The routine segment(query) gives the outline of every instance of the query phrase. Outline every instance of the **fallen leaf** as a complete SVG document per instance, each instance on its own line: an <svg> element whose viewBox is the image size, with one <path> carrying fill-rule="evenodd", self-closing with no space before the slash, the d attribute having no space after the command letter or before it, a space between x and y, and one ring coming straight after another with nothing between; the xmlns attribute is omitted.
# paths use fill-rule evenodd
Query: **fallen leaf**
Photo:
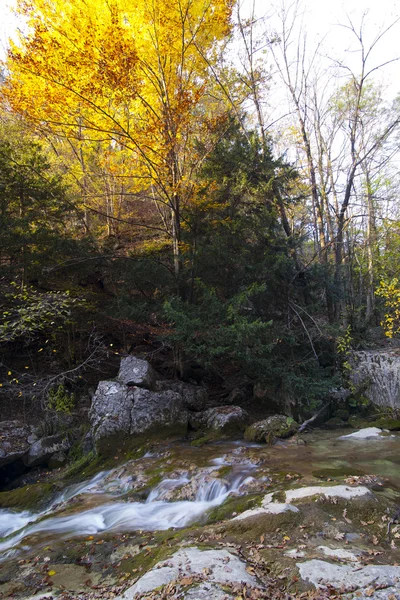
<svg viewBox="0 0 400 600"><path fill-rule="evenodd" d="M194 580L193 577L185 577L180 580L181 585L186 586L186 585L190 585L192 584Z"/></svg>

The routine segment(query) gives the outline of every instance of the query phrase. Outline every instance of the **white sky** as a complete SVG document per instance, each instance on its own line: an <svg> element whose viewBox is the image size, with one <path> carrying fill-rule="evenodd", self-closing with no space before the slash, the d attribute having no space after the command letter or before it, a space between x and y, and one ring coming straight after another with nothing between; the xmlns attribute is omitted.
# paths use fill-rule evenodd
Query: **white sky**
<svg viewBox="0 0 400 600"><path fill-rule="evenodd" d="M304 21L306 25L309 42L327 36L324 42L325 53L329 56L340 56L347 62L357 57L351 53L348 32L337 24L345 23L348 15L352 18L355 24L359 24L363 13L367 12L366 22L367 22L366 34L369 42L374 37L381 27L387 26L400 17L400 0L394 0L330 0L303 0L308 7ZM7 45L8 38L16 35L17 28L21 24L11 12L16 0L0 0L0 59L4 58ZM377 46L373 60L376 64L384 62L400 55L400 20ZM380 75L388 86L388 93L391 97L400 92L400 60L387 67ZM255 0L258 14L272 14L274 4L279 5L280 0ZM245 0L246 3L253 0ZM288 4L293 0L287 0Z"/></svg>

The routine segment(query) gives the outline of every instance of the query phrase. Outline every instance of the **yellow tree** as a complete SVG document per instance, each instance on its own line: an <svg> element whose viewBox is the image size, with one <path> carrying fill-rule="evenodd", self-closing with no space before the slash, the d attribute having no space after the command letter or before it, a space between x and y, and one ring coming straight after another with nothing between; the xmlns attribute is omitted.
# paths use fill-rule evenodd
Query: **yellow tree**
<svg viewBox="0 0 400 600"><path fill-rule="evenodd" d="M212 85L209 68L217 58L219 44L230 31L231 0L103 0L19 0L19 9L27 19L29 33L11 47L7 64L8 77L2 91L2 100L8 107L22 114L39 128L59 137L104 145L129 154L131 189L156 199L167 230L172 240L175 274L179 285L181 270L181 231L183 206L192 201L195 194L194 173L203 157L195 143L196 138L208 131L219 110L209 92Z"/></svg>

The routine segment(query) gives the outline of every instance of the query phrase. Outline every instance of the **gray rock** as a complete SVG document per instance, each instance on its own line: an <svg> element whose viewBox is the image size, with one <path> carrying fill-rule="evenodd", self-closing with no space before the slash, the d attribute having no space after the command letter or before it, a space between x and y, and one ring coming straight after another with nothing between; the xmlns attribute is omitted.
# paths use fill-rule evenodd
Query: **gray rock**
<svg viewBox="0 0 400 600"><path fill-rule="evenodd" d="M89 431L85 436L83 441L82 444L82 453L86 455L95 450L95 446L93 436L91 431Z"/></svg>
<svg viewBox="0 0 400 600"><path fill-rule="evenodd" d="M67 457L65 453L66 452L60 451L54 454L49 458L48 463L48 467L51 469L56 469L61 467L64 466L67 461Z"/></svg>
<svg viewBox="0 0 400 600"><path fill-rule="evenodd" d="M286 438L292 436L297 432L299 425L291 418L284 415L274 415L255 423L246 429L244 436L247 441L256 442L266 442L270 443L273 442L274 438Z"/></svg>
<svg viewBox="0 0 400 600"><path fill-rule="evenodd" d="M205 410L209 404L209 400L207 391L204 387L192 385L181 381L171 380L161 380L156 382L156 390L159 391L171 390L181 395L184 407L188 410L196 412Z"/></svg>
<svg viewBox="0 0 400 600"><path fill-rule="evenodd" d="M378 438L376 439L382 438L381 433L382 435L382 430L376 427L369 427L357 431L351 434L345 435L340 437L339 439L346 439L365 440L373 438Z"/></svg>
<svg viewBox="0 0 400 600"><path fill-rule="evenodd" d="M204 428L227 433L237 431L243 431L245 428L248 415L246 411L240 407L228 405L226 406L214 407L202 412L193 414L190 415L190 425L196 430Z"/></svg>
<svg viewBox="0 0 400 600"><path fill-rule="evenodd" d="M365 588L373 585L392 586L398 591L400 591L400 567L388 565L369 565L361 567L358 565L340 565L321 560L314 559L309 561L297 564L302 579L311 582L316 588L325 588L329 586L336 588L340 588L342 592L354 586L360 588Z"/></svg>
<svg viewBox="0 0 400 600"><path fill-rule="evenodd" d="M136 356L128 356L121 359L120 369L117 377L117 381L125 385L142 387L148 389L155 389L156 383L156 374L149 362L135 357Z"/></svg>
<svg viewBox="0 0 400 600"><path fill-rule="evenodd" d="M342 485L338 485L334 486L311 486L285 491L286 502L302 499L319 495L321 495L327 498L340 498L348 500L359 498L373 498L373 496L369 489L364 486L353 487Z"/></svg>
<svg viewBox="0 0 400 600"><path fill-rule="evenodd" d="M127 387L119 382L101 381L98 385L97 389L93 397L89 417L91 424L91 433L96 444L102 439L111 437L115 435L129 435L131 425L132 397L132 391L129 391Z"/></svg>
<svg viewBox="0 0 400 600"><path fill-rule="evenodd" d="M352 352L350 356L350 363L352 368L350 372L351 383L357 388L362 390L363 395L374 404L380 406L387 406L395 409L400 407L400 355L397 350L380 350L378 351L362 351Z"/></svg>
<svg viewBox="0 0 400 600"><path fill-rule="evenodd" d="M225 549L219 550L201 550L195 547L181 549L170 558L157 564L124 593L120 600L131 600L137 595L148 593L156 589L182 577L193 575L204 575L204 568L208 571L207 579L209 584L219 583L224 584L237 583L241 582L254 587L260 587L256 578L246 571L246 564L237 557Z"/></svg>
<svg viewBox="0 0 400 600"><path fill-rule="evenodd" d="M29 439L31 435L31 427L24 425L21 421L6 421L0 422L0 467L8 464L22 458L26 454L29 449Z"/></svg>
<svg viewBox="0 0 400 600"><path fill-rule="evenodd" d="M184 595L184 600L234 600L234 596L228 593L222 589L218 585L207 583L203 583L192 588Z"/></svg>
<svg viewBox="0 0 400 600"><path fill-rule="evenodd" d="M130 434L141 434L151 429L158 428L176 428L181 433L185 433L187 428L188 420L188 413L185 409L183 403L182 396L176 392L168 390L161 392L153 392L143 389L135 388L132 395L133 407L131 410L131 415Z"/></svg>
<svg viewBox="0 0 400 600"><path fill-rule="evenodd" d="M165 434L174 433L185 434L187 429L188 414L183 405L183 400L181 394L168 390L157 392L137 387L129 387L118 382L108 382L104 381L99 384L93 399L89 415L91 423L91 433L97 449L102 453L113 439L120 441L129 436L139 435L152 431L164 432Z"/></svg>
<svg viewBox="0 0 400 600"><path fill-rule="evenodd" d="M45 464L47 464L50 457L59 452L65 452L69 450L70 444L67 438L61 434L45 437L44 437L33 444L29 449L28 453L24 457L24 464L29 467Z"/></svg>

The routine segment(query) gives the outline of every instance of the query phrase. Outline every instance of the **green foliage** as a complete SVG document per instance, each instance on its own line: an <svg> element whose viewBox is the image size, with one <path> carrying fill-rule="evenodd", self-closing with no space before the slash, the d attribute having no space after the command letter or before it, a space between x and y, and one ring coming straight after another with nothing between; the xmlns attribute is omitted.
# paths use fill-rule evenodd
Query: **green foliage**
<svg viewBox="0 0 400 600"><path fill-rule="evenodd" d="M70 414L75 407L76 401L74 393L69 393L61 383L57 388L53 388L49 391L47 401L47 408L54 411L63 413Z"/></svg>
<svg viewBox="0 0 400 600"><path fill-rule="evenodd" d="M228 361L235 361L247 374L255 376L259 370L263 368L274 347L274 343L271 337L271 323L252 316L251 299L264 288L255 285L237 294L229 302L224 302L219 299L215 290L197 281L198 302L194 304L187 303L178 298L173 298L165 303L164 308L166 319L175 326L173 332L169 335L169 339L173 344L182 346L187 354L194 357L208 367L212 366L216 360L222 357Z"/></svg>
<svg viewBox="0 0 400 600"><path fill-rule="evenodd" d="M2 319L0 326L0 342L13 342L19 340L23 340L25 344L31 341L40 334L62 331L72 321L74 308L85 306L85 300L71 297L68 292L40 292L31 287L20 288L16 282L11 282L10 291L5 293L1 299Z"/></svg>

